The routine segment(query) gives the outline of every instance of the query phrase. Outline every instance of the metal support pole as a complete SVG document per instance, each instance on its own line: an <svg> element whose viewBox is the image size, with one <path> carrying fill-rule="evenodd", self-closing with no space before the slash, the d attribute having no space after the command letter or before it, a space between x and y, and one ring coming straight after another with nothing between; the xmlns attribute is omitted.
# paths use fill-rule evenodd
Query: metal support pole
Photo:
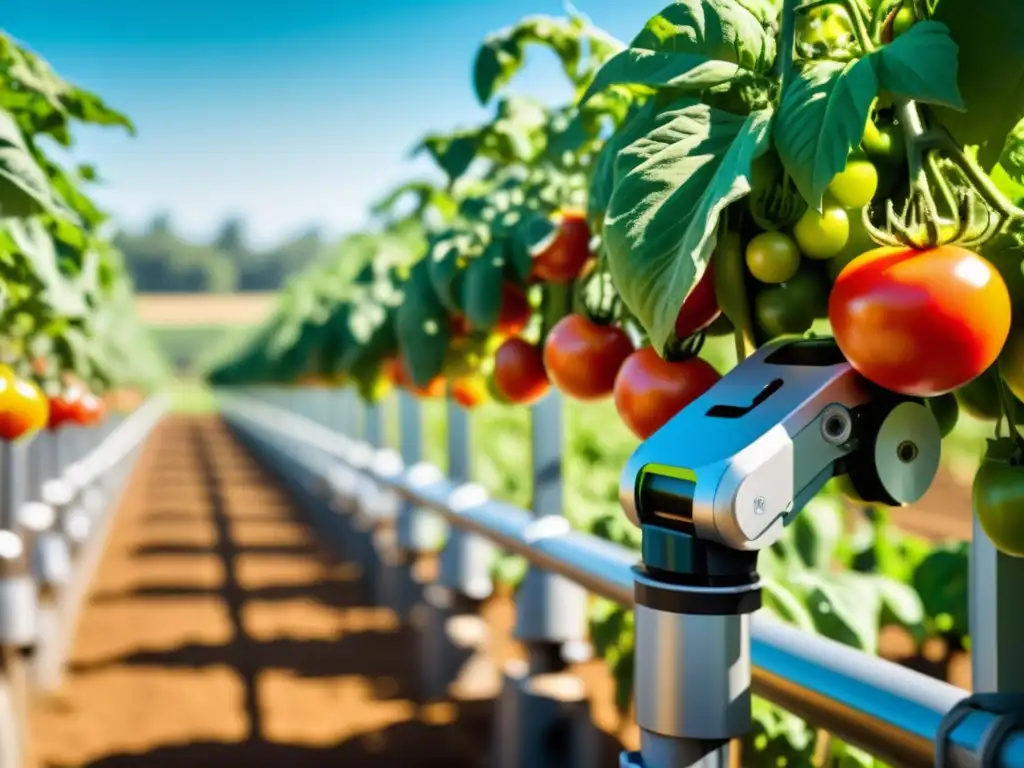
<svg viewBox="0 0 1024 768"><path fill-rule="evenodd" d="M974 516L970 556L970 593L968 603L971 646L972 688L976 692L1024 693L1024 655L1020 648L1020 639L1024 634L1024 611L1020 610L1021 593L1024 588L1024 559L1011 557L998 552Z"/></svg>
<svg viewBox="0 0 1024 768"><path fill-rule="evenodd" d="M376 511L375 505L379 503L379 490L375 483L366 476L359 478L355 513L352 518L354 533L353 537L356 562L360 567L368 594L372 598L376 579L377 563L373 542ZM384 426L383 411L379 404L369 404L363 407L363 436L367 444L377 452L383 447Z"/></svg>
<svg viewBox="0 0 1024 768"><path fill-rule="evenodd" d="M392 607L402 622L409 622L413 608L422 598L422 584L418 579L417 570L425 556L438 550L444 527L437 515L404 499L400 507L396 525L396 579L395 601ZM423 416L420 402L409 393L400 393L398 404L399 427L402 461L407 470L421 469L432 475L430 466L421 463L423 458Z"/></svg>
<svg viewBox="0 0 1024 768"><path fill-rule="evenodd" d="M25 443L0 441L0 471L3 483L2 498L0 502L0 760L4 768L18 768L23 765L27 730L27 713L29 678L29 656L34 649L38 636L38 612L36 587L32 580L25 546L18 532L17 516L25 498L24 475L27 455Z"/></svg>
<svg viewBox="0 0 1024 768"><path fill-rule="evenodd" d="M449 691L464 701L494 698L500 685L500 679L483 654L487 641L486 626L478 614L481 603L493 593L490 569L495 549L492 543L482 537L451 528L448 540L441 554L438 583L426 588L422 608L424 693L427 700L444 698ZM453 401L448 404L448 476L465 491L472 480L469 413Z"/></svg>
<svg viewBox="0 0 1024 768"><path fill-rule="evenodd" d="M568 662L589 659L589 646L586 642L587 593L581 586L561 576L531 566L517 592L514 638L525 645L529 665L525 677L518 663L506 667L504 689L514 688L515 693L506 693L496 713L499 741L510 749L514 743L517 762L506 762L507 766L574 767L582 768L592 763L596 733L589 718L589 699L580 693L584 682L568 671ZM563 515L563 423L562 398L553 391L531 409L531 463L533 482L533 508L537 533L566 531L571 527ZM551 744L563 745L556 750Z"/></svg>
<svg viewBox="0 0 1024 768"><path fill-rule="evenodd" d="M62 628L60 618L60 595L67 585L72 571L70 546L66 534L66 515L71 499L62 478L66 453L66 430L47 430L38 437L45 441L48 470L42 492L42 501L51 511L49 519L39 526L33 541L32 568L39 590L39 609L38 613L39 633L38 648L34 656L33 673L35 686L44 691L54 691L60 687L63 677L61 665Z"/></svg>

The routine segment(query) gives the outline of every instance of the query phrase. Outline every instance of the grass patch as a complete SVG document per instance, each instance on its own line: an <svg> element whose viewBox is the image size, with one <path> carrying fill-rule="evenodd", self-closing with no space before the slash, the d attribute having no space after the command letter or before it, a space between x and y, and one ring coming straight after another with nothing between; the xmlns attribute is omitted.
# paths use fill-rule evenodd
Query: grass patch
<svg viewBox="0 0 1024 768"><path fill-rule="evenodd" d="M172 412L187 414L200 414L217 412L217 405L212 392L202 380L187 378L174 378L168 388L170 399L170 408Z"/></svg>

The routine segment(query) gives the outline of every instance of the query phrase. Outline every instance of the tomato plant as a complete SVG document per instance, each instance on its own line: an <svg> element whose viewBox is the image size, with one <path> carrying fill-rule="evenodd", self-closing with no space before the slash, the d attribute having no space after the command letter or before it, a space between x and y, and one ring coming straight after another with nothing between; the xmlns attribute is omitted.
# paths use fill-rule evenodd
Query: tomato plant
<svg viewBox="0 0 1024 768"><path fill-rule="evenodd" d="M966 249L952 245L924 251L885 247L868 252L849 263L836 280L829 299L829 319L841 350L856 370L874 383L896 392L914 396L932 396L950 392L972 381L995 362L1009 334L1011 315L1010 298L1004 281L986 260Z"/></svg>
<svg viewBox="0 0 1024 768"><path fill-rule="evenodd" d="M687 405L705 392L722 377L709 363L700 358L676 363L665 361L652 347L644 347L631 354L622 365L614 382L614 400L617 411L625 424L639 439L647 439Z"/></svg>

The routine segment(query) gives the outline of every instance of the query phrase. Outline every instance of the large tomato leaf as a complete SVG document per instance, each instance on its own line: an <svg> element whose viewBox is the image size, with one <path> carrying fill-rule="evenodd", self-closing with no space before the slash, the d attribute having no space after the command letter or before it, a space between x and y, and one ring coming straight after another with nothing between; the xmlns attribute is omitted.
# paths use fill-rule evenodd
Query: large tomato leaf
<svg viewBox="0 0 1024 768"><path fill-rule="evenodd" d="M580 103L586 103L592 97L606 89L616 85L641 85L653 88L672 88L687 91L700 91L730 82L740 73L745 71L738 64L709 58L701 54L689 53L663 52L637 48L630 48L621 52L608 61L599 71Z"/></svg>
<svg viewBox="0 0 1024 768"><path fill-rule="evenodd" d="M979 146L979 162L988 170L997 162L1007 134L1024 116L1024 4L1017 0L941 0L932 18L946 25L959 50L957 81L967 109L966 113L940 108L934 112L960 144Z"/></svg>
<svg viewBox="0 0 1024 768"><path fill-rule="evenodd" d="M719 216L728 205L749 193L751 162L767 149L771 117L770 111L759 111L745 117L718 110L686 97L651 115L646 133L621 151L615 165L616 180L606 215L604 237L611 274L622 300L639 320L659 353L674 336L675 320L680 306L704 273L714 248Z"/></svg>
<svg viewBox="0 0 1024 768"><path fill-rule="evenodd" d="M506 265L506 239L491 242L481 255L471 261L467 267L462 285L463 299L462 303L467 318L472 326L479 329L489 329L496 325L500 315L502 294L502 287Z"/></svg>
<svg viewBox="0 0 1024 768"><path fill-rule="evenodd" d="M525 18L514 25L488 35L477 52L473 66L473 85L478 101L482 104L487 104L497 91L507 85L524 64L527 46L539 44L550 49L559 59L567 76L575 83L582 54L582 43L579 29L566 20L539 15Z"/></svg>
<svg viewBox="0 0 1024 768"><path fill-rule="evenodd" d="M767 72L775 59L775 38L765 30L757 16L736 0L677 0L649 20L642 31L631 41L629 48L679 54L695 54L710 59L728 62L756 72Z"/></svg>
<svg viewBox="0 0 1024 768"><path fill-rule="evenodd" d="M451 339L451 328L448 313L438 297L430 276L428 260L424 259L413 266L408 280L404 286L404 298L397 310L395 321L395 327L399 349L408 367L410 377L417 386L426 386L440 373L443 367Z"/></svg>
<svg viewBox="0 0 1024 768"><path fill-rule="evenodd" d="M877 67L880 88L896 96L934 105L939 105L956 110L964 110L964 103L957 85L958 49L946 26L934 21L921 21L891 43L869 57Z"/></svg>
<svg viewBox="0 0 1024 768"><path fill-rule="evenodd" d="M845 167L849 151L861 141L871 105L878 93L878 78L874 62L870 56L849 64L822 60L810 65L797 74L782 96L774 127L774 143L785 168L806 201L819 210L824 192L836 174Z"/></svg>
<svg viewBox="0 0 1024 768"><path fill-rule="evenodd" d="M0 217L24 217L46 212L62 215L71 215L52 189L44 170L35 160L13 115L7 111L0 108Z"/></svg>
<svg viewBox="0 0 1024 768"><path fill-rule="evenodd" d="M615 132L602 147L595 161L590 180L587 202L588 218L592 226L599 220L602 226L605 214L616 182L615 171L615 162L621 150L641 138L646 133L656 109L654 101L649 100L641 105L637 105L631 110L622 126Z"/></svg>

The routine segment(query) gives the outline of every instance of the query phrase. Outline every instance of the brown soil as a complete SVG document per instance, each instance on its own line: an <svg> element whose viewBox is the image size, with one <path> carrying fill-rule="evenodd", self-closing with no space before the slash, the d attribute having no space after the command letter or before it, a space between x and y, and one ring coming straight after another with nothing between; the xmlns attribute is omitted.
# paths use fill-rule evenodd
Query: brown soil
<svg viewBox="0 0 1024 768"><path fill-rule="evenodd" d="M297 521L285 493L272 485L215 418L176 418L164 424L148 445L122 506L77 633L69 676L60 695L36 702L31 717L33 768L161 768L175 766L444 766L448 768L478 765L479 748L445 725L454 715L439 709L420 710L414 702L415 648L411 632L400 630L392 613L365 605L356 570L320 551L310 530Z"/></svg>
<svg viewBox="0 0 1024 768"><path fill-rule="evenodd" d="M67 683L58 696L36 702L32 716L32 768L170 768L174 766L423 766L485 766L493 704L417 703L416 639L388 610L367 605L357 569L337 560L316 545L315 534L303 524L285 493L275 486L214 417L179 417L164 424L148 445L122 505L77 634ZM637 728L614 709L612 679L600 659L574 669L590 690L593 719L601 730L601 765L616 765L619 748L637 748ZM915 509L901 513L900 524L909 531L937 539L969 537L969 518L961 512L963 488L939 486ZM492 636L488 654L497 664L523 655L510 637L515 607L509 595L498 595L482 608ZM961 685L969 685L968 657L931 646L907 664ZM889 632L883 639L883 655L900 660L912 654L906 638Z"/></svg>

